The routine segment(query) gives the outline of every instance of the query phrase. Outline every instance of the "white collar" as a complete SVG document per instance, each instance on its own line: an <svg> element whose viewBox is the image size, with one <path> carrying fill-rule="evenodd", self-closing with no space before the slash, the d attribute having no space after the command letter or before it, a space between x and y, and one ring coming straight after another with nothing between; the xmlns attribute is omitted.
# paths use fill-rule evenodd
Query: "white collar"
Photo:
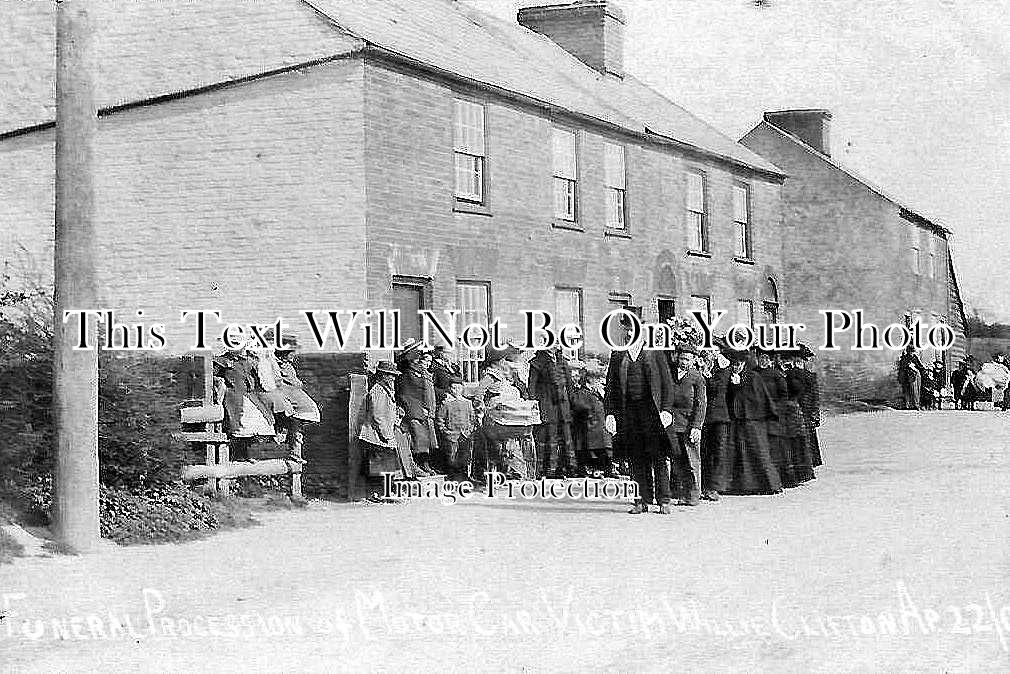
<svg viewBox="0 0 1010 674"><path fill-rule="evenodd" d="M632 361L637 361L642 351L643 351L644 345L641 341L637 341L637 342L630 346L628 350L628 354Z"/></svg>

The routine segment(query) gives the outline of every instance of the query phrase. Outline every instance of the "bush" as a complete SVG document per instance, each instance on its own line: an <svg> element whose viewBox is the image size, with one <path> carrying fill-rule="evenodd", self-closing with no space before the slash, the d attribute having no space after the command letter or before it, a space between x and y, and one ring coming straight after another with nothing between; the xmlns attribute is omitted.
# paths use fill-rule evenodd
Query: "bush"
<svg viewBox="0 0 1010 674"><path fill-rule="evenodd" d="M182 541L225 526L243 525L251 521L248 511L236 503L215 501L192 491L178 481L181 465L188 462L188 446L170 438L178 423L179 384L182 364L179 359L127 356L101 352L99 376L99 413L100 507L102 536L120 543ZM0 502L6 502L21 524L48 525L52 502L53 443L52 402L52 296L49 288L22 283L16 287L0 268L0 438ZM264 481L253 488L269 488L274 483Z"/></svg>
<svg viewBox="0 0 1010 674"><path fill-rule="evenodd" d="M193 539L219 528L249 525L253 523L250 513L234 502L213 500L190 490L182 484L161 484L142 488L124 489L101 486L101 535L120 544L170 542L176 542Z"/></svg>

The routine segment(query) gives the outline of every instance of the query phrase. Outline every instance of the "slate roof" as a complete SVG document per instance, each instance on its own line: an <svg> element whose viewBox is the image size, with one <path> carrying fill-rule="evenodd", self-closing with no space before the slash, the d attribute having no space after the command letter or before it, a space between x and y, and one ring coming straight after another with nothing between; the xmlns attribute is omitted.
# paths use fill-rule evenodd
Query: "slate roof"
<svg viewBox="0 0 1010 674"><path fill-rule="evenodd" d="M100 107L106 108L226 82L369 48L416 65L514 94L638 134L643 134L768 174L784 175L773 165L628 74L622 79L600 74L548 39L513 22L501 20L455 0L167 0L98 0L93 3L99 62L96 97ZM54 114L54 11L50 2L0 2L0 134L51 122Z"/></svg>
<svg viewBox="0 0 1010 674"><path fill-rule="evenodd" d="M95 32L98 71L95 81L97 105L105 108L224 82L361 49L363 43L321 20L315 10L295 0L89 0ZM55 3L35 0L0 1L0 133L53 121L55 109Z"/></svg>
<svg viewBox="0 0 1010 674"><path fill-rule="evenodd" d="M763 119L754 129L744 135L744 139L758 128L765 126L785 139L796 144L809 153L817 157L834 168L858 182L871 191L899 208L905 217L927 228L932 229L948 237L953 233L949 228L939 223L936 218L928 217L910 207L881 187L846 167L830 156L825 154L810 146L797 136Z"/></svg>

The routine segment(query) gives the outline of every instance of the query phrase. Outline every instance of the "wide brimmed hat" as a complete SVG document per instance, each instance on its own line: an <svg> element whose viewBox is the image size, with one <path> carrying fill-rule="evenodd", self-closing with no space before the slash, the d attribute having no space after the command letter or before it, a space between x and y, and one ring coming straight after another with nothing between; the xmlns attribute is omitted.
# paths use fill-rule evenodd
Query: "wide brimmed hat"
<svg viewBox="0 0 1010 674"><path fill-rule="evenodd" d="M509 358L513 358L519 354L519 349L509 343L508 345L501 349L496 348L493 346L487 346L485 349L485 363L494 363Z"/></svg>
<svg viewBox="0 0 1010 674"><path fill-rule="evenodd" d="M401 373L400 372L396 364L390 361L381 361L377 363L375 370L376 374L387 374L397 376Z"/></svg>
<svg viewBox="0 0 1010 674"><path fill-rule="evenodd" d="M687 344L682 344L677 346L677 351L680 353L687 353L695 355L699 355L699 350L697 346L688 342Z"/></svg>

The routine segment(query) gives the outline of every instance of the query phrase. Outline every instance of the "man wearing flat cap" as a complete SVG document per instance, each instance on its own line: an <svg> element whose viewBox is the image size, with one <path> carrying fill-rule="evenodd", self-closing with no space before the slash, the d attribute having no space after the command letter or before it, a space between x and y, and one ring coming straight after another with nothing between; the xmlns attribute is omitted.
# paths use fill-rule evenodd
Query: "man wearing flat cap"
<svg viewBox="0 0 1010 674"><path fill-rule="evenodd" d="M654 499L659 505L661 513L670 513L670 472L669 459L670 443L666 429L673 423L672 380L665 356L661 351L644 349L643 341L630 342L628 350L612 352L608 368L604 400L606 430L617 437L622 444L632 463L634 478L638 485L639 497L630 513L635 514L647 513ZM634 333L630 320L621 320L630 339Z"/></svg>
<svg viewBox="0 0 1010 674"><path fill-rule="evenodd" d="M672 399L673 424L667 428L671 450L671 471L680 505L697 506L700 500L702 481L700 446L702 429L707 407L706 383L696 367L697 349L693 344L686 344L679 347L672 373Z"/></svg>

